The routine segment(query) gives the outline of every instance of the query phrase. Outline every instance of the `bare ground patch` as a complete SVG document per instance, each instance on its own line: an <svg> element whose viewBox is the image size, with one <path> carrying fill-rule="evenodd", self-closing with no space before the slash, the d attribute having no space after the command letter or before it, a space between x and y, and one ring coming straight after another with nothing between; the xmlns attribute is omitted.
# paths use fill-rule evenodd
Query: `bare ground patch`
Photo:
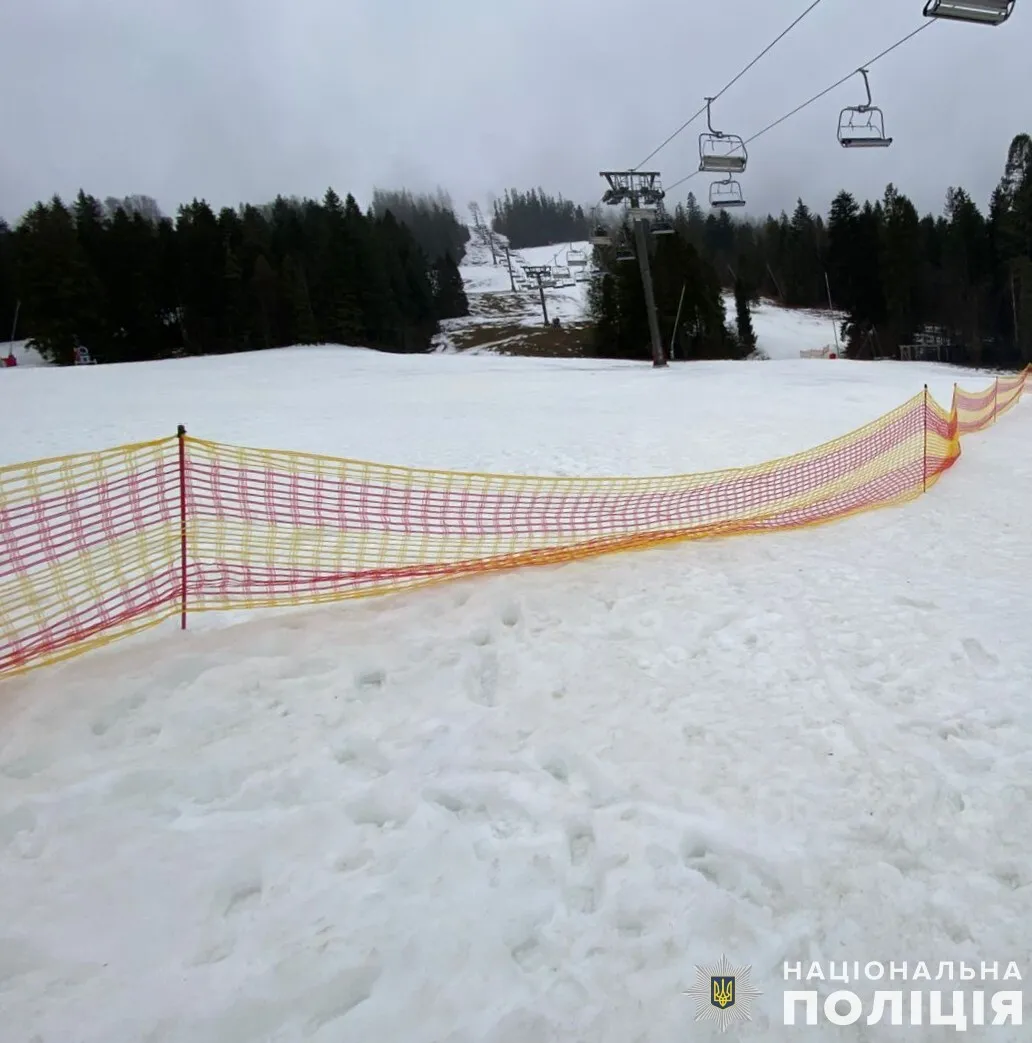
<svg viewBox="0 0 1032 1043"><path fill-rule="evenodd" d="M571 323L558 328L552 327L492 323L483 325L469 326L449 331L449 338L456 350L490 349L500 354L516 356L573 357L586 355L590 340L590 327L585 323Z"/></svg>

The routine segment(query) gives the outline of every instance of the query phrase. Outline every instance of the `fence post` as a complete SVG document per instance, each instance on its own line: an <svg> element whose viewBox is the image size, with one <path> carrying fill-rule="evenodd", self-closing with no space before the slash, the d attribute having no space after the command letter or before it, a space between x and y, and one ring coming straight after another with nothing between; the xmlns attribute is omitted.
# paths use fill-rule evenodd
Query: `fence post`
<svg viewBox="0 0 1032 1043"><path fill-rule="evenodd" d="M928 449L928 387L925 383L923 391L923 457L922 461L923 483L923 492L927 492Z"/></svg>
<svg viewBox="0 0 1032 1043"><path fill-rule="evenodd" d="M185 444L186 430L184 425L180 424L177 428L180 511L180 573L181 629L185 630L187 626L187 510L186 487L186 449Z"/></svg>

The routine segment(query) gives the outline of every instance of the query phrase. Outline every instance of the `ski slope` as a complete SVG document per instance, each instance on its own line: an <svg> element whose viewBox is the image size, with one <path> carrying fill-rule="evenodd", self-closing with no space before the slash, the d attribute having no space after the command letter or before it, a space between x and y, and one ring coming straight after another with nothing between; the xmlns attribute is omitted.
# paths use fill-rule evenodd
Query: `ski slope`
<svg viewBox="0 0 1032 1043"><path fill-rule="evenodd" d="M796 1041L801 1029L782 1026L782 961L982 961L1032 968L1032 820L1029 607L1032 406L1024 402L987 433L967 438L959 464L920 501L822 528L678 546L447 585L411 595L166 628L0 686L0 1038L86 1043L403 1040L407 1043L700 1043L721 1038ZM556 474L659 473L751 463L808 447L864 423L922 388L946 402L954 380L979 388L991 378L932 365L811 361L694 364L655 371L646 365L445 355L397 356L327 347L132 365L7 371L0 445L5 462L166 434L180 421L201 437L422 465ZM694 1023L693 968L723 955L753 968L755 1022L727 1036ZM813 1036L846 1041L884 1038L856 1025ZM909 1041L942 1040L942 1027L907 1027ZM869 1012L876 982L820 988L857 988ZM1011 1025L991 1031L1003 1043L1027 1038Z"/></svg>
<svg viewBox="0 0 1032 1043"><path fill-rule="evenodd" d="M845 316L840 314L801 309L784 308L769 300L764 299L750 307L752 322L757 341L757 350L771 360L799 359L801 351L819 349L826 346L835 351L837 344L838 331L833 323L840 323ZM723 294L727 324L732 329L736 329L736 307L733 293Z"/></svg>
<svg viewBox="0 0 1032 1043"><path fill-rule="evenodd" d="M445 321L436 342L438 351L455 351L457 336L475 327L498 326L500 340L515 327L537 327L542 320L539 292L535 289L512 291L508 267L502 254L496 253L498 264L493 264L490 249L474 238L469 244L460 269L470 306L470 316ZM752 305L751 313L759 352L773 360L799 359L801 351L834 346L836 334L830 317L826 313L785 309L768 300ZM586 321L588 283L581 282L572 287L545 287L544 292L549 318L557 318L565 325ZM520 274L523 265L564 265L568 249L575 249L592 257L591 243L582 242L521 249L511 253L514 274ZM736 314L733 294L727 293L723 297L728 325L735 329ZM492 354L496 349L490 345L471 349L478 354Z"/></svg>

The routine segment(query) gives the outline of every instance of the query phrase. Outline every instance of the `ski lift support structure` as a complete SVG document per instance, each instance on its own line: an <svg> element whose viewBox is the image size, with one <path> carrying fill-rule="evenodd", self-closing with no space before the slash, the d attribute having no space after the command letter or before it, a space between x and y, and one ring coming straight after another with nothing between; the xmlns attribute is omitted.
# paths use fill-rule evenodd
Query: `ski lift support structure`
<svg viewBox="0 0 1032 1043"><path fill-rule="evenodd" d="M543 323L547 328L549 324L546 301L544 293L544 284L543 280L551 276L551 265L540 265L538 266L524 266L524 271L527 278L532 281L536 281L537 287L539 291L543 317Z"/></svg>
<svg viewBox="0 0 1032 1043"><path fill-rule="evenodd" d="M633 225L637 256L639 263L648 316L653 366L657 368L667 366L667 360L659 329L647 242L647 230L660 208L665 195L660 183L659 171L621 170L600 171L600 176L606 180L608 187L602 197L602 204L625 207ZM617 260L622 260L618 252Z"/></svg>

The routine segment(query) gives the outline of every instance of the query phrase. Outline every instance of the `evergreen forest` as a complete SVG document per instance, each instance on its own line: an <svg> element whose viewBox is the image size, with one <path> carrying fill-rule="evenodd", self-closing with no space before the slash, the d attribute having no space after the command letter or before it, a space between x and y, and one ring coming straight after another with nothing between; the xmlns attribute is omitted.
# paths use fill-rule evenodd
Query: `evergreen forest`
<svg viewBox="0 0 1032 1043"><path fill-rule="evenodd" d="M280 197L266 205L215 210L204 200L181 206L174 218L164 217L153 200L140 196L102 201L81 191L70 205L57 197L37 204L12 228L0 221L0 318L11 324L17 311L17 338L30 338L49 361L72 364L77 346L85 347L96 362L121 362L330 342L401 352L428 351L440 320L469 313L458 263L468 235L442 194L419 197L406 192L377 192L369 212L363 213L351 194L343 200L330 188L321 201Z"/></svg>

